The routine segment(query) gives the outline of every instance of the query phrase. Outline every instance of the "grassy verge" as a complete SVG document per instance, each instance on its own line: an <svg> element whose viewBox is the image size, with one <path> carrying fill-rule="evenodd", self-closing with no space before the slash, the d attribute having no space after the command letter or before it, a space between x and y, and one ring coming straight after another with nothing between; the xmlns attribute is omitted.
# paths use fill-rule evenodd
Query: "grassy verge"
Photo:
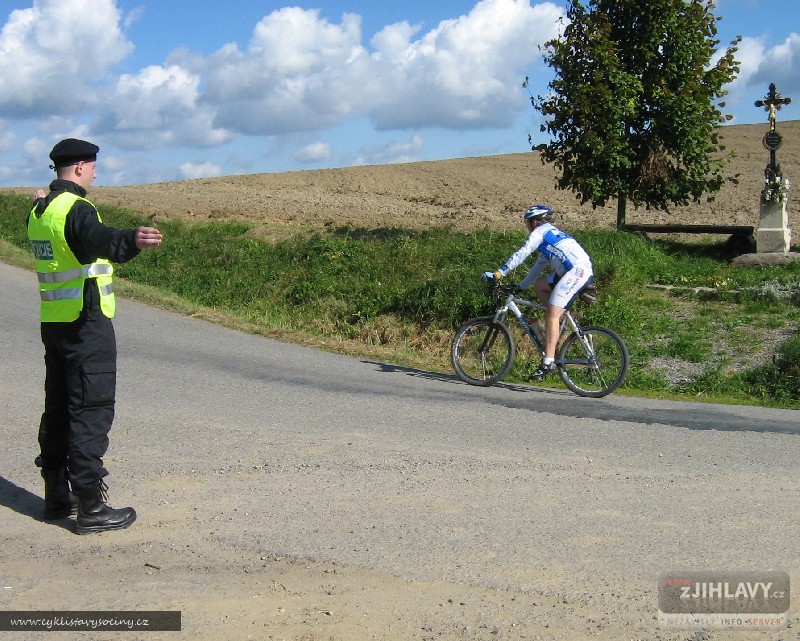
<svg viewBox="0 0 800 641"><path fill-rule="evenodd" d="M345 353L440 371L449 371L448 350L453 331L465 319L490 312L492 304L478 274L501 263L525 239L522 232L500 232L488 229L466 234L442 230L419 232L400 229L369 230L341 228L319 233L302 232L274 243L263 240L265 230L243 223L186 224L176 220L158 224L166 239L163 247L116 268L123 294L248 331ZM581 310L584 322L608 326L624 336L634 363L622 393L666 396L800 408L800 263L759 268L732 266L722 243L685 244L651 240L612 231L586 231L575 234L593 257L602 298L596 305ZM30 267L24 221L29 202L25 197L0 196L0 258ZM144 217L122 210L103 210L104 221L119 228L143 224Z"/></svg>

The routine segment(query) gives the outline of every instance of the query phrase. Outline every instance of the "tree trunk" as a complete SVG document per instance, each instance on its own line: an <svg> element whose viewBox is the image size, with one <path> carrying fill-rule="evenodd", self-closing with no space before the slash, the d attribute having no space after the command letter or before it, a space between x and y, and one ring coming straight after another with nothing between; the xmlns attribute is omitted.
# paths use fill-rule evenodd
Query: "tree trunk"
<svg viewBox="0 0 800 641"><path fill-rule="evenodd" d="M626 205L626 199L623 194L618 195L617 218L617 229L621 230L625 227Z"/></svg>

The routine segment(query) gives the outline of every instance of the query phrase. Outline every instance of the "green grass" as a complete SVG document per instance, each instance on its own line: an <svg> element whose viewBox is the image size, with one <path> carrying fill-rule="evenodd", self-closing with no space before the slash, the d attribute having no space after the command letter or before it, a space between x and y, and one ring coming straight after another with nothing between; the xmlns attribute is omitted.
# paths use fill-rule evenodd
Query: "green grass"
<svg viewBox="0 0 800 641"><path fill-rule="evenodd" d="M236 221L195 225L170 221L158 224L165 237L164 245L116 268L123 293L252 331L312 344L327 349L392 361L399 364L450 372L448 348L454 329L469 317L490 313L493 303L479 277L482 271L495 268L521 244L525 234L485 229L468 234L436 229L424 232L396 229L369 230L341 228L313 234L305 230L277 242L262 241L257 227ZM629 346L633 365L622 393L666 396L800 408L800 338L794 336L800 323L800 263L760 268L733 267L722 243L682 243L645 239L633 234L594 230L575 233L593 257L601 298L595 306L581 308L582 321L616 329ZM24 221L29 205L28 198L0 195L0 258L30 267ZM144 217L117 208L102 211L105 223L122 228L147 223ZM672 382L670 368L686 372ZM651 285L673 285L676 289L666 292ZM523 266L509 280L520 279L526 271Z"/></svg>

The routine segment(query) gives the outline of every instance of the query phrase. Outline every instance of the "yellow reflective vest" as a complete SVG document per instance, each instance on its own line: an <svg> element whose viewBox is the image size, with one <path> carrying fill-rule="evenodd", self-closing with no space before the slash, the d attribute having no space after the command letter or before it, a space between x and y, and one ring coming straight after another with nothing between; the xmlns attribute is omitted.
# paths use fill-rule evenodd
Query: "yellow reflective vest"
<svg viewBox="0 0 800 641"><path fill-rule="evenodd" d="M81 200L91 204L88 200L72 193L64 192L54 198L43 212L37 215L35 206L28 219L28 236L34 253L41 300L40 311L40 322L71 322L77 319L83 309L84 301L83 292L86 279L95 278L100 295L100 307L105 316L113 319L115 312L115 302L112 280L113 267L107 259L100 259L89 265L79 263L64 237L67 215L76 201Z"/></svg>

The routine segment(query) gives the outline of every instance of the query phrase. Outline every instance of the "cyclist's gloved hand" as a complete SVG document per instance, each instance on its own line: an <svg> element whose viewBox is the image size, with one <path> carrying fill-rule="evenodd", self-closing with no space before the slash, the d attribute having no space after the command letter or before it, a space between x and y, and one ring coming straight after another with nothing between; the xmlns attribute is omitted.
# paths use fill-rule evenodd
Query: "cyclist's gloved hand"
<svg viewBox="0 0 800 641"><path fill-rule="evenodd" d="M482 280L485 282L490 282L494 281L496 276L495 272L488 271L484 271L482 275Z"/></svg>

